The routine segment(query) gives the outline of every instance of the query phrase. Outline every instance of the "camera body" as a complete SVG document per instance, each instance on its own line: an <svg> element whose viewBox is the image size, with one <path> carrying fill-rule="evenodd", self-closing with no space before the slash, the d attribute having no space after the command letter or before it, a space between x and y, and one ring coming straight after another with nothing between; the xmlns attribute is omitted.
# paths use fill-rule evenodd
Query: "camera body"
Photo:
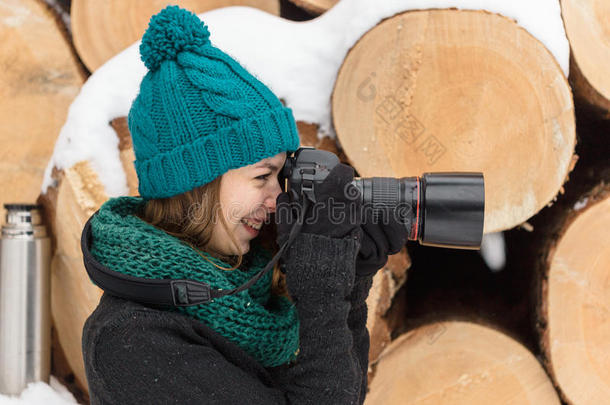
<svg viewBox="0 0 610 405"><path fill-rule="evenodd" d="M287 156L285 164L279 174L280 184L284 192L294 190L296 195L303 195L308 197L315 203L315 196L312 192L312 187L316 184L322 183L329 173L336 165L340 163L339 159L334 153L305 146L307 147L301 147L291 156Z"/></svg>
<svg viewBox="0 0 610 405"><path fill-rule="evenodd" d="M408 230L409 240L416 240L423 245L442 247L468 249L480 249L484 226L484 178L481 172L438 172L436 173L425 173L421 176L394 178L387 177L355 178L352 183L359 190L365 221L400 221ZM283 190L301 201L306 198L315 203L314 187L323 182L330 172L340 161L334 153L309 147L301 147L285 160L287 161L277 177Z"/></svg>

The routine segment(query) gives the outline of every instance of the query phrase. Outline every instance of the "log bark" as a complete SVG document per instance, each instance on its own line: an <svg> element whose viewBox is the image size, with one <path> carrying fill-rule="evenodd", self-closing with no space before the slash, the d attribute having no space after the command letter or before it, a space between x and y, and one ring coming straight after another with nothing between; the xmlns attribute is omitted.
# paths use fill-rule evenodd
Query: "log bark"
<svg viewBox="0 0 610 405"><path fill-rule="evenodd" d="M342 163L349 163L349 160L341 148L337 145L336 140L328 136L326 136L321 139L318 138L318 125L314 123L310 123L301 121L297 121L297 127L301 143L301 146L310 146L335 153L339 158Z"/></svg>
<svg viewBox="0 0 610 405"><path fill-rule="evenodd" d="M484 11L451 10L406 11L384 20L364 35L348 53L338 74L331 100L333 123L341 146L361 176L403 177L438 171L479 171L484 173L486 193L485 212L485 232L495 232L511 228L525 221L554 199L574 165L575 129L574 109L569 85L556 61L543 45L511 19Z"/></svg>
<svg viewBox="0 0 610 405"><path fill-rule="evenodd" d="M95 70L113 56L140 39L146 30L151 16L155 14L166 6L167 2L163 0L122 0L100 1L73 0L71 6L71 22L74 45L81 59L91 72ZM275 15L279 15L280 9L278 0L180 0L171 2L198 14L213 9L230 6L245 6L254 7Z"/></svg>
<svg viewBox="0 0 610 405"><path fill-rule="evenodd" d="M2 90L0 101L0 116L2 123L0 130L0 142L3 146L0 153L0 188L2 192L0 199L0 223L4 225L5 219L4 203L35 201L39 194L45 168L52 153L54 144L71 102L78 92L84 80L84 75L52 11L43 3L33 0L6 0L0 8L0 35L3 39L0 44L0 53L2 57L2 67L0 71L0 86Z"/></svg>
<svg viewBox="0 0 610 405"><path fill-rule="evenodd" d="M497 330L473 323L458 321L447 321L426 325L406 333L395 340L381 355L379 361L375 364L376 376L371 385L365 404L404 404L466 404L471 405L482 404L530 404L534 405L560 404L558 397L549 379L533 354L512 338Z"/></svg>
<svg viewBox="0 0 610 405"><path fill-rule="evenodd" d="M401 294L402 288L406 282L411 262L405 246L399 253L389 256L386 265L376 273L373 279L373 283L367 299L367 328L369 332L369 365L374 364L378 359L383 350L389 345L394 337L394 333L401 327L406 315L406 302ZM375 376L374 370L370 365L367 371L369 386Z"/></svg>
<svg viewBox="0 0 610 405"><path fill-rule="evenodd" d="M80 249L80 237L85 222L107 198L103 187L88 162L80 162L65 171L55 170L53 175L58 187L49 187L48 192L38 199L44 205L55 246L51 266L51 310L56 337L53 349L55 362L56 354L67 363L68 367L62 365L58 368L63 371L71 370L80 389L87 393L87 385L81 349L82 329L85 321L98 304L102 291L90 281L83 265L82 253Z"/></svg>
<svg viewBox="0 0 610 405"><path fill-rule="evenodd" d="M82 161L64 171L55 169L52 176L56 186L48 188L47 193L40 196L38 201L44 205L48 225L52 233L54 255L51 264L51 295L54 330L53 365L64 382L68 384L75 380L73 392L77 394L79 389L86 398L88 390L81 350L82 329L87 318L97 306L102 291L90 281L84 268L80 242L81 232L86 221L108 198L96 173L87 161ZM130 195L137 195L137 178L133 164L133 150L125 118L118 118L111 123L119 138L119 151L127 177Z"/></svg>
<svg viewBox="0 0 610 405"><path fill-rule="evenodd" d="M129 192L130 195L134 196L139 195L138 186L138 179L134 164L135 158L131 136L129 131L126 117L122 117L112 120L111 125L116 132L119 139L119 154L122 165L126 175Z"/></svg>
<svg viewBox="0 0 610 405"><path fill-rule="evenodd" d="M570 82L576 97L580 97L588 102L593 106L601 110L606 117L610 119L610 75L607 70L610 63L610 2L603 0L561 0L562 16L567 36L570 43L571 52L570 59Z"/></svg>

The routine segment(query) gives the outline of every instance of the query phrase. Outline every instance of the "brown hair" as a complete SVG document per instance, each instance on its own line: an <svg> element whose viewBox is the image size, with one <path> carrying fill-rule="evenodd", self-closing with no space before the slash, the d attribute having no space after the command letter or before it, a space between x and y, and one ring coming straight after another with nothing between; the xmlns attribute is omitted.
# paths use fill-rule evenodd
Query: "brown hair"
<svg viewBox="0 0 610 405"><path fill-rule="evenodd" d="M227 256L210 248L209 244L214 226L218 222L224 227L234 246L238 246L233 234L229 230L224 215L221 214L220 191L221 175L211 182L181 194L172 197L147 200L143 210L138 216L143 220L188 244L204 258L220 269L226 271L234 271L243 263L243 255ZM262 246L270 250L275 254L279 249L275 241L275 227L270 224L264 224L258 237ZM276 262L273 271L271 290L272 294L289 297L283 273L279 270L279 266ZM230 268L220 267L208 259L201 251L205 252L231 265Z"/></svg>

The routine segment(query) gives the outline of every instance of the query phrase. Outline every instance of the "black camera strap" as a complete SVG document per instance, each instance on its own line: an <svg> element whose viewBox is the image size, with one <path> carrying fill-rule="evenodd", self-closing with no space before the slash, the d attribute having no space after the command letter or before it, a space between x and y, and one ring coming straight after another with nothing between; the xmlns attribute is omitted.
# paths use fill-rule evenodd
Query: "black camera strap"
<svg viewBox="0 0 610 405"><path fill-rule="evenodd" d="M261 271L247 282L236 288L228 290L214 289L208 283L186 279L148 279L127 275L107 268L92 257L89 248L91 237L91 220L97 214L99 210L94 213L85 224L81 237L81 248L86 270L92 282L108 293L137 302L166 306L191 306L206 303L218 298L228 295L236 294L252 286L271 269L293 242L301 229L305 214L309 206L309 200L305 195L297 221L292 227L288 239L284 242L279 250Z"/></svg>

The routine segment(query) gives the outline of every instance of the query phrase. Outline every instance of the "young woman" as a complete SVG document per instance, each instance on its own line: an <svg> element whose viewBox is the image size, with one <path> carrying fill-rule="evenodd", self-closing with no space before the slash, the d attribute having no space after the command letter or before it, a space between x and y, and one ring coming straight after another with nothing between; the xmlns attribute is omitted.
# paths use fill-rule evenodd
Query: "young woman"
<svg viewBox="0 0 610 405"><path fill-rule="evenodd" d="M233 289L248 281L268 263L278 243L285 241L295 219L291 211L280 221L280 206L289 203L288 194L282 192L277 178L288 154L298 148L300 142L292 114L269 89L221 50L210 45L208 28L193 13L170 5L152 18L139 50L148 70L127 117L135 151L140 197L112 197L90 220L91 233L84 246L85 266L103 266L120 273L148 279L189 279L203 281L218 289ZM338 222L329 209L318 209L313 220L304 223L300 233L284 254L285 277L277 267L244 291L190 307L163 308L131 301L105 293L84 326L82 346L91 404L242 404L360 404L365 398L369 340L366 328L366 300L374 272L385 264L388 253L395 253L406 243L406 232L393 230L387 235L346 215ZM354 178L353 168L339 163L316 191L316 204L345 212L355 203L342 192Z"/></svg>

